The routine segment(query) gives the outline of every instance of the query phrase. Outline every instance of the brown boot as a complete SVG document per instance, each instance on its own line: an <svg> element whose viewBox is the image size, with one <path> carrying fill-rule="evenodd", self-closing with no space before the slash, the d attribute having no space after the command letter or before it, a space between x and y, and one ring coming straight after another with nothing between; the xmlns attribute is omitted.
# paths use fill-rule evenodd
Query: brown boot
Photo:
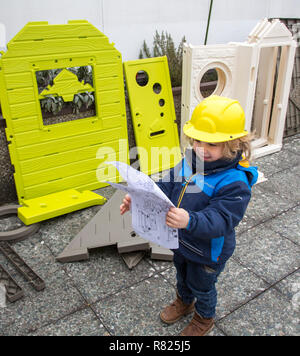
<svg viewBox="0 0 300 356"><path fill-rule="evenodd" d="M177 293L177 297L175 301L171 304L163 309L161 313L160 312L160 317L162 321L168 324L172 324L179 320L184 316L194 311L194 302L190 304L185 304Z"/></svg>
<svg viewBox="0 0 300 356"><path fill-rule="evenodd" d="M195 312L193 318L188 326L181 332L180 336L203 336L207 334L213 329L214 325L214 319L212 318L204 318Z"/></svg>

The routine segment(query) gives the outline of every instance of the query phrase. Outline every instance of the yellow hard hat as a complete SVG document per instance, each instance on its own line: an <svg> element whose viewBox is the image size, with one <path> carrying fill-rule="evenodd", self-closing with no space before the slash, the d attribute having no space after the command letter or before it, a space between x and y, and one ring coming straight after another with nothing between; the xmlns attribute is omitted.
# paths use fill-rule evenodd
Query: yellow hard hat
<svg viewBox="0 0 300 356"><path fill-rule="evenodd" d="M191 119L183 126L183 131L187 136L200 141L213 143L233 140L244 136L248 134L248 132L244 130L245 122L245 115L243 109L238 101L229 98L213 95L212 95L198 104L194 110Z"/></svg>

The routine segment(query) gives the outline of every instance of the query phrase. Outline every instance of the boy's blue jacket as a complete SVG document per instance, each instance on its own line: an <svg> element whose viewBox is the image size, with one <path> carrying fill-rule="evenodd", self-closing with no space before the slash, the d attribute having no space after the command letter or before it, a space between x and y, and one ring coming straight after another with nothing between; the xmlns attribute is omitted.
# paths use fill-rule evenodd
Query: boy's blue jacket
<svg viewBox="0 0 300 356"><path fill-rule="evenodd" d="M251 197L251 187L257 181L258 173L256 167L245 167L241 165L241 153L233 160L220 160L213 162L204 162L204 173L197 173L196 164L200 162L193 150L187 150L185 158L175 167L170 170L168 175L161 180L157 184L177 208L180 196L187 183L188 184L179 207L188 211L190 216L189 224L186 229L179 229L179 249L173 250L174 253L179 254L194 262L208 265L223 264L232 255L235 248L235 233L234 229L242 219Z"/></svg>

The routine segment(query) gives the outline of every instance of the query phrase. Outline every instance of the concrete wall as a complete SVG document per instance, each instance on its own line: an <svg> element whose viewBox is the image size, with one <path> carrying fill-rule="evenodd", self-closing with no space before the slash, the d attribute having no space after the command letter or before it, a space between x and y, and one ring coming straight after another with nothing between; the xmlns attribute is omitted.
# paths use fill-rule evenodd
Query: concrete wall
<svg viewBox="0 0 300 356"><path fill-rule="evenodd" d="M169 32L177 44L181 40L184 34L188 42L196 45L203 44L205 36L210 0L91 0L53 0L49 1L43 0L0 0L0 23L5 24L7 41L11 40L23 27L28 21L47 21L51 24L65 23L72 19L85 19L89 21L108 36L122 54L124 60L137 59L144 38L151 47L155 30ZM230 41L244 41L249 33L258 21L265 17L300 18L300 0L214 0L213 5L210 28L208 39L208 44L219 43L226 43Z"/></svg>

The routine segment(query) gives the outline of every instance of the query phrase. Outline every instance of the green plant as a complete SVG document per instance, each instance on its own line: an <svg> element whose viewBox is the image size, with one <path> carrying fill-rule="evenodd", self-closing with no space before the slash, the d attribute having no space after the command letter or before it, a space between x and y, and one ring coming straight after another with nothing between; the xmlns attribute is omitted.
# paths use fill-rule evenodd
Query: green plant
<svg viewBox="0 0 300 356"><path fill-rule="evenodd" d="M53 85L53 81L56 76L58 75L61 70L62 69L54 69L50 70L36 71L36 78L38 86L39 93L43 91L48 85Z"/></svg>
<svg viewBox="0 0 300 356"><path fill-rule="evenodd" d="M86 92L82 93L79 93L75 95L74 94L73 104L72 102L73 109L73 113L79 114L80 110L83 105L85 105L86 109L90 108L94 103L95 101L94 94L90 92Z"/></svg>
<svg viewBox="0 0 300 356"><path fill-rule="evenodd" d="M181 86L182 82L182 63L183 45L186 40L184 35L177 49L176 48L173 40L170 34L162 32L160 35L157 30L154 36L152 54L144 39L143 44L139 54L139 59L145 58L158 57L166 55L168 59L171 81L172 87Z"/></svg>
<svg viewBox="0 0 300 356"><path fill-rule="evenodd" d="M79 82L84 81L85 84L91 84L89 85L93 86L93 81L92 68L89 66L81 66L83 67L78 67L76 74L78 78Z"/></svg>
<svg viewBox="0 0 300 356"><path fill-rule="evenodd" d="M42 110L46 112L50 112L54 115L56 115L62 110L64 103L63 98L61 97L49 95L45 98L41 100L41 106Z"/></svg>
<svg viewBox="0 0 300 356"><path fill-rule="evenodd" d="M41 105L42 111L51 113L56 116L57 114L61 112L65 103L62 97L50 95L48 95L48 96L40 101ZM73 113L75 114L79 114L80 110L84 105L86 109L89 109L95 102L95 100L94 93L88 92L83 92L85 93L81 93L75 94L73 100L71 104L72 104Z"/></svg>

